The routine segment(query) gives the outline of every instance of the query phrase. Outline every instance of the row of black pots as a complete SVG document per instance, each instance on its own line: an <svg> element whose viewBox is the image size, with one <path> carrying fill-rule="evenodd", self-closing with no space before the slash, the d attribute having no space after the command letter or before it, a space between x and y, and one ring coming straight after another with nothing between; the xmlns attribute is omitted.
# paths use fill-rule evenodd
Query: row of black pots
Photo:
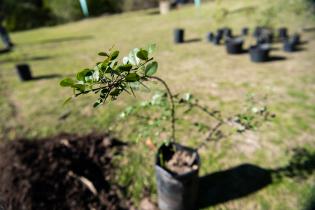
<svg viewBox="0 0 315 210"><path fill-rule="evenodd" d="M254 29L253 36L257 38L261 36L263 33L267 31L267 32L272 34L273 37L273 31L271 29L259 26L258 26ZM282 27L278 29L278 37L281 39L286 39L288 36L288 29L286 27Z"/></svg>
<svg viewBox="0 0 315 210"><path fill-rule="evenodd" d="M272 30L267 28L257 26L254 30L253 35L257 40L257 44L259 44L272 43L274 39L274 35ZM207 40L211 42L218 44L222 38L227 37L231 38L233 37L232 30L227 27L223 27L225 28L220 28L218 29L216 34L210 33L208 35ZM175 29L174 34L174 42L177 43L183 43L184 41L184 29L178 28L180 29ZM288 39L288 29L284 27L278 29L278 37L283 41L287 39ZM241 35L244 36L248 35L249 31L248 27L244 27L241 31Z"/></svg>

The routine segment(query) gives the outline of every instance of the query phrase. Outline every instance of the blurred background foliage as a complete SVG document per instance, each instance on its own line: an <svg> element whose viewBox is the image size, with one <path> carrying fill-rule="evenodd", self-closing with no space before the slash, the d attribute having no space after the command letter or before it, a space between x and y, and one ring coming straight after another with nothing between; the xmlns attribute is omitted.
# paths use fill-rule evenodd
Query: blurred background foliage
<svg viewBox="0 0 315 210"><path fill-rule="evenodd" d="M1 14L4 18L4 23L7 28L12 31L29 29L44 26L54 25L56 24L68 22L81 19L83 16L80 5L79 0L2 0L0 3L0 10ZM112 14L127 11L156 7L158 4L159 0L87 0L89 11L91 16L96 16L104 14Z"/></svg>
<svg viewBox="0 0 315 210"><path fill-rule="evenodd" d="M78 20L84 17L81 11L79 0L0 0L0 10L1 14L4 18L4 25L11 31L22 30L34 28L42 26L48 26ZM91 16L96 16L104 14L111 14L123 12L157 7L159 3L159 0L87 0L89 11ZM314 13L315 9L315 0L284 0L280 8L270 7L261 12L261 16L257 15L258 21L262 25L272 25L272 19L284 10L289 10L296 14L304 12L307 10ZM227 12L219 10L217 15L222 16ZM192 0L182 0L178 2L192 2ZM219 3L220 0L215 0ZM311 7L310 4L314 4Z"/></svg>

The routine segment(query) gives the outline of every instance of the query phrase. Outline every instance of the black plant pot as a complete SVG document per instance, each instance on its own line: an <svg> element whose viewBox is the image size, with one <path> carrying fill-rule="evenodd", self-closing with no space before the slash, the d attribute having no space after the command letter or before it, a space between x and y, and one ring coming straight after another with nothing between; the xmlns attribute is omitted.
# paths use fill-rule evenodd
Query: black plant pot
<svg viewBox="0 0 315 210"><path fill-rule="evenodd" d="M281 28L279 28L279 36L280 40L284 40L288 38L288 32L287 28L283 27Z"/></svg>
<svg viewBox="0 0 315 210"><path fill-rule="evenodd" d="M234 38L236 39L230 39L226 41L226 49L228 54L241 54L243 51L243 43L244 43L243 39L239 38Z"/></svg>
<svg viewBox="0 0 315 210"><path fill-rule="evenodd" d="M263 44L265 45L259 45L251 46L249 50L251 61L256 62L264 62L269 60L269 58L270 46L267 44Z"/></svg>
<svg viewBox="0 0 315 210"><path fill-rule="evenodd" d="M222 38L222 37L217 34L218 35L214 36L212 41L214 45L220 45Z"/></svg>
<svg viewBox="0 0 315 210"><path fill-rule="evenodd" d="M214 38L214 34L211 32L210 31L207 35L207 38L208 42L212 42Z"/></svg>
<svg viewBox="0 0 315 210"><path fill-rule="evenodd" d="M229 28L223 28L223 36L225 37L232 38L232 30Z"/></svg>
<svg viewBox="0 0 315 210"><path fill-rule="evenodd" d="M264 28L258 26L254 29L253 36L257 38L260 37L263 29Z"/></svg>
<svg viewBox="0 0 315 210"><path fill-rule="evenodd" d="M199 170L200 162L199 156L196 150L178 144L172 143L168 145L162 145L159 149L156 158L156 164L155 164L157 183L158 199L158 203L160 210L197 210L198 184L199 180L198 175ZM191 153L195 153L196 157L194 164L198 165L197 169L191 171L187 173L178 175L172 172L165 168L161 162L161 157L163 158L164 162L170 159L174 153L174 148L177 150L185 150Z"/></svg>
<svg viewBox="0 0 315 210"><path fill-rule="evenodd" d="M273 34L271 33L267 33L265 34L261 34L258 38L257 36L256 41L257 45L262 44L271 44L273 41Z"/></svg>
<svg viewBox="0 0 315 210"><path fill-rule="evenodd" d="M221 28L217 30L217 35L215 35L221 38L219 39L223 38L224 33L224 29L222 28Z"/></svg>
<svg viewBox="0 0 315 210"><path fill-rule="evenodd" d="M283 44L284 44L283 46L283 50L287 52L293 52L297 50L297 44L292 41L294 40L288 39L286 40L285 40Z"/></svg>
<svg viewBox="0 0 315 210"><path fill-rule="evenodd" d="M30 65L24 64L19 64L17 65L16 66L16 71L21 81L25 81L32 80L32 75L31 70L29 66Z"/></svg>
<svg viewBox="0 0 315 210"><path fill-rule="evenodd" d="M247 27L243 27L245 28L242 28L241 33L242 36L247 36L249 32L249 29Z"/></svg>
<svg viewBox="0 0 315 210"><path fill-rule="evenodd" d="M294 34L292 37L292 41L291 39L292 43L294 43L296 45L300 44L300 35L298 34Z"/></svg>
<svg viewBox="0 0 315 210"><path fill-rule="evenodd" d="M174 32L174 42L178 44L179 43L184 43L184 29L175 29Z"/></svg>

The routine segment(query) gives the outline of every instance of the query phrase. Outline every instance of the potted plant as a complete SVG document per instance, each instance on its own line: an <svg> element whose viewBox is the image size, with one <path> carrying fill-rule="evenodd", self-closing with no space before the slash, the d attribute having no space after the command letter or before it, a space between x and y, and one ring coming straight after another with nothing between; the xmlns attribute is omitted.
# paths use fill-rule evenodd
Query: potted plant
<svg viewBox="0 0 315 210"><path fill-rule="evenodd" d="M170 1L168 0L160 0L159 3L160 14L164 15L169 13L170 9Z"/></svg>
<svg viewBox="0 0 315 210"><path fill-rule="evenodd" d="M98 98L93 106L97 107L109 100L115 100L119 98L123 92L134 94L136 84L147 88L146 83L151 81L155 81L162 85L165 89L165 94L160 95L160 99L168 102L164 110L167 115L166 119L170 119L171 128L167 130L170 134L167 142L164 142L159 148L156 154L156 162L155 167L156 171L159 209L164 210L193 210L197 208L198 183L198 174L200 166L200 159L198 153L198 149L202 148L208 141L216 141L223 137L223 135L220 129L223 124L229 124L237 125L237 132L244 132L245 130L254 128L256 123L255 119L255 115L260 115L263 119L267 119L270 114L265 107L258 109L250 109L250 114L239 114L232 117L223 118L219 111L210 111L207 107L200 105L199 100L193 98L189 93L182 97L178 94L173 94L167 83L162 78L155 76L158 68L158 64L151 55L155 48L155 45L150 45L146 48L136 48L131 51L128 56L124 57L121 64L117 59L120 52L112 49L107 52L100 52L99 55L104 57L103 61L96 63L95 67L85 69L77 73L76 79L66 78L61 81L60 85L64 87L69 87L73 89L73 96L67 99L67 102L74 98L91 93L97 94ZM187 147L177 143L176 132L176 108L179 104L183 105L185 109L198 109L218 122L212 127L199 123L193 125L206 129L207 137L196 149ZM134 110L143 110L151 106L158 105L163 105L166 103L156 103L156 96L154 102L146 103L141 103L140 108ZM145 118L151 121L152 113ZM129 108L128 114L132 113Z"/></svg>

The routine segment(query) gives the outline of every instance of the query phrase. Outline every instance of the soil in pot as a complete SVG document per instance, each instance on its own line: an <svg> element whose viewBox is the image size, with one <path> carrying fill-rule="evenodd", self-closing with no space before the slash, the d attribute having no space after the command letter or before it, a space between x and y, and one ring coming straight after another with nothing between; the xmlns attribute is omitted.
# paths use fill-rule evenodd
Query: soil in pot
<svg viewBox="0 0 315 210"><path fill-rule="evenodd" d="M259 45L251 46L249 50L250 56L252 62L265 62L269 60L270 45L268 44L261 44L263 45Z"/></svg>
<svg viewBox="0 0 315 210"><path fill-rule="evenodd" d="M198 154L196 150L177 144L170 144L168 145L163 145L159 148L156 159L156 175L157 179L158 199L158 203L160 210L196 210L197 203L198 189L198 175L200 163Z"/></svg>
<svg viewBox="0 0 315 210"><path fill-rule="evenodd" d="M20 64L16 65L16 71L21 81L27 81L32 80L32 75L31 70L29 65L25 64Z"/></svg>
<svg viewBox="0 0 315 210"><path fill-rule="evenodd" d="M242 38L236 38L232 39L229 39L227 40L225 46L226 44L226 49L228 54L241 54L243 51L243 44L244 42Z"/></svg>
<svg viewBox="0 0 315 210"><path fill-rule="evenodd" d="M179 29L175 29L174 32L174 41L176 44L183 43L184 43L184 29L178 28Z"/></svg>

